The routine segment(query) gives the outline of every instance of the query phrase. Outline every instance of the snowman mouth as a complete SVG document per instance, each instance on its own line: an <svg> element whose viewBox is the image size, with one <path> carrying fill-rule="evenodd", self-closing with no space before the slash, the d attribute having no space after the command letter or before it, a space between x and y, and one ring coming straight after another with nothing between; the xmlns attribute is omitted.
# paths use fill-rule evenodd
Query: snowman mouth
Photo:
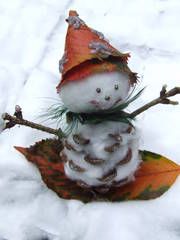
<svg viewBox="0 0 180 240"><path fill-rule="evenodd" d="M113 106L117 105L121 100L122 102L122 98L121 97L117 99L113 105Z"/></svg>
<svg viewBox="0 0 180 240"><path fill-rule="evenodd" d="M89 103L93 105L95 107L100 110L104 110L105 108L105 107L101 105L103 104L95 100L91 100ZM122 102L122 98L119 98L110 106L107 107L109 108L116 106L121 100Z"/></svg>
<svg viewBox="0 0 180 240"><path fill-rule="evenodd" d="M99 102L95 100L91 100L89 103L93 105L95 107L99 109L101 109L100 104Z"/></svg>

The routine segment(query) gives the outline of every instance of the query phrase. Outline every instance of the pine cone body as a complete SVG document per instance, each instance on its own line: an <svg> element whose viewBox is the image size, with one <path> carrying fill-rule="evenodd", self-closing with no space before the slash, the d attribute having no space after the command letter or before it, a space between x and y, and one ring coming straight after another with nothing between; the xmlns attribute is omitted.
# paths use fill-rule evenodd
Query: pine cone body
<svg viewBox="0 0 180 240"><path fill-rule="evenodd" d="M103 186L122 185L133 179L134 173L137 169L140 163L138 152L138 143L139 137L136 129L132 128L129 124L113 122L106 122L98 124L79 125L77 129L72 132L66 140L64 140L64 148L61 155L65 162L64 166L66 175L71 179L78 182L87 187L90 186Z"/></svg>

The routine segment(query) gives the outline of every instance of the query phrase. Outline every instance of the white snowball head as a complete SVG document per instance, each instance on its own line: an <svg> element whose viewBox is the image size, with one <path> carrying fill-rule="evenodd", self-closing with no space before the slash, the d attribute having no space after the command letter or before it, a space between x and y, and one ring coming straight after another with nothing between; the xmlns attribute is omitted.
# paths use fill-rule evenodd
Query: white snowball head
<svg viewBox="0 0 180 240"><path fill-rule="evenodd" d="M103 110L108 109L116 105L121 103L125 100L128 95L129 90L130 86L129 78L127 74L118 72L113 72L109 73L101 73L95 74L84 79L79 80L75 81L70 81L63 85L60 91L60 96L64 104L70 111L75 112L97 112Z"/></svg>

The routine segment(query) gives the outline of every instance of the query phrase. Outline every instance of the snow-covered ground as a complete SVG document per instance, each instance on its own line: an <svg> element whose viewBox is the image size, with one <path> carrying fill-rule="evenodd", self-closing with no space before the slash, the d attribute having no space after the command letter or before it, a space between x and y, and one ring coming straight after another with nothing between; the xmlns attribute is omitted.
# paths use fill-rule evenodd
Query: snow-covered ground
<svg viewBox="0 0 180 240"><path fill-rule="evenodd" d="M101 0L97 1L69 0L62 1L58 0L0 0L0 113L5 112L13 113L15 104L19 104L23 109L24 117L30 120L41 121L37 118L42 108L52 105L53 98L58 99L55 88L59 81L58 62L64 50L64 41L67 25L64 20L67 16L69 9L76 9L87 24L104 33L114 46L125 52L131 52L130 66L133 70L138 72L140 77L140 87L147 86L145 93L131 108L137 107L158 96L161 86L167 82L169 88L180 85L180 70L179 66L180 58L180 0L151 0L147 1L139 0ZM0 134L0 240L41 240L45 239L58 240L100 240L120 240L180 240L180 178L168 192L158 199L150 201L139 201L119 203L110 203L104 202L85 204L75 200L68 201L58 198L56 194L50 190L43 184L38 170L13 148L13 145L28 146L36 141L51 136L26 127L16 127ZM180 164L180 107L166 106L162 105L151 109L138 118L137 125L142 129L141 148L160 153ZM175 99L180 100L179 96Z"/></svg>

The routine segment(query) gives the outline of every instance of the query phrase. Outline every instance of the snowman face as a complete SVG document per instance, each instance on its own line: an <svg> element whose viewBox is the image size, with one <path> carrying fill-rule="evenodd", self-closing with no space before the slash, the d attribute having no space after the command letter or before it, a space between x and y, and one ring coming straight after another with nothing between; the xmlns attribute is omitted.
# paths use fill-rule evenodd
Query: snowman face
<svg viewBox="0 0 180 240"><path fill-rule="evenodd" d="M70 111L75 112L97 112L103 110L108 109L123 102L128 95L128 93L130 86L128 75L123 73L116 72L104 73L95 74L86 78L78 81L70 81L61 87L60 96L64 104Z"/></svg>

